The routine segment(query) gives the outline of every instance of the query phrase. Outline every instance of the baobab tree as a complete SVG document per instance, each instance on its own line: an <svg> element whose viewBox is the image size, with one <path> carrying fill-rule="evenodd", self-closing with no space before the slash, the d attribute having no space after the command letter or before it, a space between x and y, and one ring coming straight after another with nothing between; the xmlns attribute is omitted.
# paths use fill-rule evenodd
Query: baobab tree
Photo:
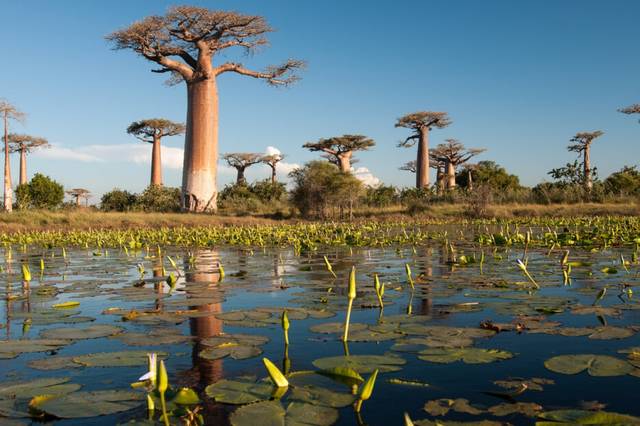
<svg viewBox="0 0 640 426"><path fill-rule="evenodd" d="M81 198L85 199L85 207L88 203L88 200L91 194L89 190L82 188L76 188L66 191L67 194L75 198L75 202L77 207L80 207L80 200Z"/></svg>
<svg viewBox="0 0 640 426"><path fill-rule="evenodd" d="M4 211L8 212L12 212L13 195L10 166L9 133L9 120L13 120L21 122L25 119L25 114L18 110L16 107L5 100L0 99L0 114L3 118L4 130L4 135L3 139L4 143L5 158L4 165Z"/></svg>
<svg viewBox="0 0 640 426"><path fill-rule="evenodd" d="M397 146L402 147L411 147L418 142L418 147L416 163L416 188L427 188L429 185L429 132L432 127L441 128L448 126L451 122L446 112L440 112L423 111L405 115L397 120L395 127L407 128L412 130L412 134Z"/></svg>
<svg viewBox="0 0 640 426"><path fill-rule="evenodd" d="M444 163L433 158L430 158L430 168L436 170L436 181L434 185L436 187L438 195L441 195L444 191L444 175L445 165ZM399 168L401 170L408 171L412 173L416 173L417 169L416 160L411 160Z"/></svg>
<svg viewBox="0 0 640 426"><path fill-rule="evenodd" d="M412 173L416 173L417 168L415 159L410 161L399 167L399 170L408 171Z"/></svg>
<svg viewBox="0 0 640 426"><path fill-rule="evenodd" d="M274 184L276 183L276 170L277 164L285 158L285 155L279 153L276 154L266 155L262 157L261 161L267 165L271 168L271 183Z"/></svg>
<svg viewBox="0 0 640 426"><path fill-rule="evenodd" d="M170 8L164 16L149 16L107 36L116 49L130 49L148 60L161 66L153 72L172 74L171 82L185 81L187 89L187 106L182 188L183 209L194 212L215 211L217 207L217 190L216 186L218 153L218 102L217 77L230 72L263 80L274 86L286 86L298 80L295 71L304 66L304 62L290 59L280 65L267 67L264 71L251 70L236 62L226 62L213 66L213 59L230 48L239 47L249 54L269 43L266 36L272 30L263 17L191 6L178 6Z"/></svg>
<svg viewBox="0 0 640 426"><path fill-rule="evenodd" d="M572 143L566 148L570 151L579 153L578 155L582 154L583 158L582 164L583 168L583 175L585 188L587 191L591 191L593 184L592 172L590 158L590 151L591 145L595 139L603 135L605 133L601 131L595 131L593 132L580 132L570 139Z"/></svg>
<svg viewBox="0 0 640 426"><path fill-rule="evenodd" d="M430 151L430 157L435 160L444 163L446 166L445 179L446 177L446 189L451 190L455 188L456 184L455 178L456 172L456 167L465 163L475 156L485 151L485 149L472 148L468 149L456 139L446 139L444 144L440 144L431 150Z"/></svg>
<svg viewBox="0 0 640 426"><path fill-rule="evenodd" d="M236 184L246 184L246 179L244 174L246 169L251 166L259 163L263 161L263 158L261 154L253 153L226 153L223 158L227 161L228 165L236 169L237 173Z"/></svg>
<svg viewBox="0 0 640 426"><path fill-rule="evenodd" d="M302 146L312 151L319 151L325 153L328 160L332 163L338 166L343 173L349 173L351 170L351 165L357 161L353 159L353 152L367 150L375 145L375 141L363 135L352 135L346 134L342 136L321 139L316 142L308 142Z"/></svg>
<svg viewBox="0 0 640 426"><path fill-rule="evenodd" d="M622 113L630 115L633 114L640 114L640 104L634 104L627 107L619 109L618 111Z"/></svg>
<svg viewBox="0 0 640 426"><path fill-rule="evenodd" d="M184 133L186 126L182 123L178 123L165 119L155 118L138 121L132 123L127 127L127 132L144 142L152 144L152 153L151 174L150 185L162 185L161 146L161 141L164 136L176 136Z"/></svg>
<svg viewBox="0 0 640 426"><path fill-rule="evenodd" d="M9 149L11 153L20 152L20 162L19 185L27 184L26 155L36 148L45 148L50 146L48 142L45 138L22 134L12 133L8 135L9 143Z"/></svg>

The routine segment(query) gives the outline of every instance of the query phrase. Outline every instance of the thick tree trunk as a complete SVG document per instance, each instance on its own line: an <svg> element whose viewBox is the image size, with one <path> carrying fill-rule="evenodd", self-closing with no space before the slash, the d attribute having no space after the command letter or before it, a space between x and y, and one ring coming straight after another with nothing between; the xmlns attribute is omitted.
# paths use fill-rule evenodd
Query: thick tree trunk
<svg viewBox="0 0 640 426"><path fill-rule="evenodd" d="M585 185L587 191L591 191L593 186L590 163L590 146L587 145L584 150L584 159L583 161Z"/></svg>
<svg viewBox="0 0 640 426"><path fill-rule="evenodd" d="M78 195L75 196L76 200L76 206L79 207L80 207L80 196Z"/></svg>
<svg viewBox="0 0 640 426"><path fill-rule="evenodd" d="M215 212L217 208L217 191L216 187L217 175L218 147L218 97L215 77L197 80L187 83L188 97L182 189L183 209L192 212Z"/></svg>
<svg viewBox="0 0 640 426"><path fill-rule="evenodd" d="M20 150L20 167L19 184L22 185L27 184L27 180L26 159L26 151L24 148Z"/></svg>
<svg viewBox="0 0 640 426"><path fill-rule="evenodd" d="M456 187L455 176L455 168L452 162L447 162L447 190L451 190L455 188Z"/></svg>
<svg viewBox="0 0 640 426"><path fill-rule="evenodd" d="M444 175L444 171L442 167L438 166L436 173L436 182L437 194L441 196L444 192L445 186Z"/></svg>
<svg viewBox="0 0 640 426"><path fill-rule="evenodd" d="M419 130L419 139L416 166L416 188L420 189L423 188L428 188L429 184L429 142L428 138L429 134L429 129L425 127Z"/></svg>
<svg viewBox="0 0 640 426"><path fill-rule="evenodd" d="M7 213L12 211L12 198L13 200L12 187L10 165L9 149L8 138L8 118L5 113L4 120L4 145L5 153L4 176L4 209Z"/></svg>
<svg viewBox="0 0 640 426"><path fill-rule="evenodd" d="M349 152L345 152L337 156L339 162L339 166L342 173L349 173L351 170L351 163L352 153L350 150Z"/></svg>
<svg viewBox="0 0 640 426"><path fill-rule="evenodd" d="M159 186L162 185L162 180L161 157L161 137L155 136L153 141L152 156L151 173L151 177L150 184Z"/></svg>
<svg viewBox="0 0 640 426"><path fill-rule="evenodd" d="M275 185L276 181L276 165L274 164L269 166L271 167L271 181L272 185Z"/></svg>
<svg viewBox="0 0 640 426"><path fill-rule="evenodd" d="M245 172L245 168L237 168L237 175L236 184L238 185L246 183Z"/></svg>
<svg viewBox="0 0 640 426"><path fill-rule="evenodd" d="M469 191L472 191L473 189L473 183L472 172L470 168L467 172L468 174L468 182L467 187Z"/></svg>

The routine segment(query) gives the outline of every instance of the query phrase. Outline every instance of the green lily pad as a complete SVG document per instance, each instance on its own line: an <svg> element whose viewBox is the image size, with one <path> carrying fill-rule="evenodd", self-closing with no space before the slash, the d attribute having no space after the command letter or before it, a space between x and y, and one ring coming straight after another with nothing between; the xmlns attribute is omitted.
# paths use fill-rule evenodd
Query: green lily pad
<svg viewBox="0 0 640 426"><path fill-rule="evenodd" d="M542 391L544 390L543 386L547 385L551 385L556 384L554 380L543 378L533 378L529 379L519 378L508 378L510 379L494 381L494 384L503 388L508 389L516 390L521 389L525 384L527 390L538 391Z"/></svg>
<svg viewBox="0 0 640 426"><path fill-rule="evenodd" d="M0 356L4 355L9 358L12 358L22 353L29 353L53 351L57 350L71 343L70 341L58 339L31 339L29 340L25 339L23 340L0 340Z"/></svg>
<svg viewBox="0 0 640 426"><path fill-rule="evenodd" d="M617 413L600 411L595 412L583 410L557 410L540 413L538 417L546 421L535 422L537 426L577 425L601 425L605 426L624 425L640 425L640 418Z"/></svg>
<svg viewBox="0 0 640 426"><path fill-rule="evenodd" d="M154 346L178 344L190 341L193 337L181 334L178 330L166 330L162 329L160 330L153 330L148 333L137 333L129 332L117 334L112 338L119 340L123 343L130 346Z"/></svg>
<svg viewBox="0 0 640 426"><path fill-rule="evenodd" d="M423 408L426 412L433 416L445 416L449 411L453 411L475 415L483 414L484 410L472 406L467 399L457 398L459 399L451 399L444 398L440 399L428 401Z"/></svg>
<svg viewBox="0 0 640 426"><path fill-rule="evenodd" d="M339 367L343 367L350 368L356 371L360 374L372 373L374 370L378 369L380 373L399 371L402 365L406 364L406 360L396 355L388 354L386 355L360 355L340 356L321 358L313 361L313 365L317 368L323 370L330 370Z"/></svg>
<svg viewBox="0 0 640 426"><path fill-rule="evenodd" d="M338 419L338 411L334 408L308 404L295 401L289 404L286 410L284 409L279 401L265 401L257 403L243 406L237 409L230 417L230 422L232 426L252 426L256 424L256 419L260 419L260 424L268 426L328 426L334 424Z"/></svg>
<svg viewBox="0 0 640 426"><path fill-rule="evenodd" d="M246 380L230 380L224 379L210 385L205 388L205 393L216 401L221 403L242 405L243 404L250 404L262 401L268 400L272 395L274 388L270 383L258 383Z"/></svg>
<svg viewBox="0 0 640 426"><path fill-rule="evenodd" d="M505 351L494 349L464 348L431 348L419 352L418 358L422 360L438 363L449 363L461 361L467 364L478 364L489 363L509 359L513 357L512 353Z"/></svg>
<svg viewBox="0 0 640 426"><path fill-rule="evenodd" d="M327 323L318 324L314 325L309 328L312 332L325 334L344 333L344 322L331 322ZM360 323L350 323L349 328L349 333L355 332L362 331L367 329L367 325Z"/></svg>
<svg viewBox="0 0 640 426"><path fill-rule="evenodd" d="M628 328L608 326L598 328L594 333L589 335L589 339L606 340L618 339L622 339L630 337L634 335L634 331Z"/></svg>
<svg viewBox="0 0 640 426"><path fill-rule="evenodd" d="M580 373L586 370L589 375L598 377L617 376L625 375L630 373L635 369L632 365L625 361L614 357L603 355L584 354L580 355L562 355L550 358L544 363L546 368L552 371L563 374L571 375Z"/></svg>
<svg viewBox="0 0 640 426"><path fill-rule="evenodd" d="M31 368L39 370L56 370L60 369L81 368L82 366L78 364L74 363L72 356L52 356L41 359L29 361L27 365Z"/></svg>
<svg viewBox="0 0 640 426"><path fill-rule="evenodd" d="M503 403L489 408L488 412L495 416L501 417L510 415L515 414L521 414L528 417L536 417L544 408L538 404L529 402L517 402L515 403Z"/></svg>
<svg viewBox="0 0 640 426"><path fill-rule="evenodd" d="M96 324L81 328L56 328L44 330L40 333L40 336L45 339L59 339L70 340L89 339L105 337L120 333L124 330L120 327L109 325Z"/></svg>
<svg viewBox="0 0 640 426"><path fill-rule="evenodd" d="M32 401L32 408L58 418L79 418L100 416L113 414L130 410L135 408L142 404L144 398L143 394L135 392L120 390L102 390L104 391L82 392L77 392L58 397L38 399Z"/></svg>
<svg viewBox="0 0 640 426"><path fill-rule="evenodd" d="M305 386L303 387L296 387L292 388L289 399L293 401L297 401L313 405L318 405L336 408L340 408L348 406L354 403L356 398L350 394L338 392L323 388L314 386Z"/></svg>
<svg viewBox="0 0 640 426"><path fill-rule="evenodd" d="M105 352L76 356L72 357L72 361L75 363L85 367L119 367L140 366L144 366L148 364L147 351L119 351L117 352ZM157 352L158 358L166 358L167 354L163 352Z"/></svg>
<svg viewBox="0 0 640 426"><path fill-rule="evenodd" d="M251 358L259 355L263 352L259 347L253 346L246 346L235 343L227 343L220 346L211 348L207 348L199 352L199 357L212 360L226 358L224 357L229 357L233 359L240 360Z"/></svg>
<svg viewBox="0 0 640 426"><path fill-rule="evenodd" d="M70 393L78 390L82 387L77 384L67 383L71 378L41 378L27 381L0 383L0 398L31 398L37 395L47 394L48 395L61 395Z"/></svg>

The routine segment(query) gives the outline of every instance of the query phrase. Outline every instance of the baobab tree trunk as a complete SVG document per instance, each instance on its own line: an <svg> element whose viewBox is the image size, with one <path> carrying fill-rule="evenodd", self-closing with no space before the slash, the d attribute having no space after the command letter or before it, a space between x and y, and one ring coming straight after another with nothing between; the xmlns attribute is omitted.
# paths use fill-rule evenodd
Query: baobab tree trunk
<svg viewBox="0 0 640 426"><path fill-rule="evenodd" d="M215 212L217 208L217 191L216 187L217 175L218 143L218 96L215 78L196 79L187 83L188 99L183 170L182 194L183 200L183 209L192 212Z"/></svg>
<svg viewBox="0 0 640 426"><path fill-rule="evenodd" d="M276 168L275 164L269 167L271 167L271 184L274 185L275 185L276 181Z"/></svg>
<svg viewBox="0 0 640 426"><path fill-rule="evenodd" d="M447 162L447 189L450 190L454 189L456 187L455 176L455 168L453 163L451 162Z"/></svg>
<svg viewBox="0 0 640 426"><path fill-rule="evenodd" d="M419 139L416 166L416 188L420 189L423 188L428 188L429 184L429 146L428 135L429 129L425 127L419 130Z"/></svg>
<svg viewBox="0 0 640 426"><path fill-rule="evenodd" d="M471 169L468 169L467 174L468 172L468 183L467 187L469 191L472 191L473 189L473 182L472 173Z"/></svg>
<svg viewBox="0 0 640 426"><path fill-rule="evenodd" d="M26 151L24 148L20 150L20 167L19 184L22 185L27 184L27 180L26 161Z"/></svg>
<svg viewBox="0 0 640 426"><path fill-rule="evenodd" d="M12 187L10 165L9 151L8 136L8 118L6 114L4 116L4 145L5 153L4 176L4 209L7 213L12 211Z"/></svg>
<svg viewBox="0 0 640 426"><path fill-rule="evenodd" d="M151 175L151 179L150 184L159 186L162 185L161 155L161 138L155 135L153 142L152 154Z"/></svg>
<svg viewBox="0 0 640 426"><path fill-rule="evenodd" d="M584 171L584 175L586 190L590 192L592 189L593 185L591 173L590 160L590 146L586 146L584 150L584 156L583 163Z"/></svg>
<svg viewBox="0 0 640 426"><path fill-rule="evenodd" d="M347 173L351 171L351 164L352 152L346 152L337 156L337 157L339 161L339 166L342 173Z"/></svg>
<svg viewBox="0 0 640 426"><path fill-rule="evenodd" d="M437 168L436 175L436 182L437 194L441 196L444 192L445 187L444 176L444 171L442 166L438 166Z"/></svg>
<svg viewBox="0 0 640 426"><path fill-rule="evenodd" d="M244 175L245 169L246 168L237 168L237 175L236 184L238 185L243 184L246 182L245 173Z"/></svg>
<svg viewBox="0 0 640 426"><path fill-rule="evenodd" d="M80 207L80 196L78 195L76 195L76 206L79 207Z"/></svg>

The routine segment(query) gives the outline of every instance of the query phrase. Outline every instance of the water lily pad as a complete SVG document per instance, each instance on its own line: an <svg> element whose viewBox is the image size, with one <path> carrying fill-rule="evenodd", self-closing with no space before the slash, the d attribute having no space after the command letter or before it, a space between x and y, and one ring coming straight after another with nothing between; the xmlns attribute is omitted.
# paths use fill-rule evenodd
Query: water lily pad
<svg viewBox="0 0 640 426"><path fill-rule="evenodd" d="M40 394L57 395L67 394L78 390L82 387L77 384L68 383L71 378L41 378L28 381L12 382L0 383L0 398L30 398Z"/></svg>
<svg viewBox="0 0 640 426"><path fill-rule="evenodd" d="M344 322L330 322L328 323L317 324L310 327L310 331L317 333L328 334L340 333L344 332ZM368 325L359 323L350 323L349 328L350 333L366 330Z"/></svg>
<svg viewBox="0 0 640 426"><path fill-rule="evenodd" d="M542 426L567 425L601 425L605 426L624 425L640 425L640 418L617 413L601 411L571 410L557 410L540 413L538 417L546 421L536 421L536 425Z"/></svg>
<svg viewBox="0 0 640 426"><path fill-rule="evenodd" d="M54 339L31 339L29 340L25 339L23 340L0 340L0 356L5 355L11 358L23 353L45 352L57 350L64 346L68 345L70 343L68 340Z"/></svg>
<svg viewBox="0 0 640 426"><path fill-rule="evenodd" d="M546 368L550 370L558 373L571 375L580 373L586 370L589 375L598 377L613 376L619 376L631 373L635 369L632 365L625 361L614 357L604 355L583 354L579 355L562 355L550 358L544 363Z"/></svg>
<svg viewBox="0 0 640 426"><path fill-rule="evenodd" d="M230 380L224 379L210 385L205 388L205 393L210 397L221 403L232 404L250 404L262 401L268 400L272 395L274 388L269 382L258 383L247 380Z"/></svg>
<svg viewBox="0 0 640 426"><path fill-rule="evenodd" d="M425 403L423 409L431 415L434 416L444 416L450 411L470 414L475 415L482 414L484 410L472 406L467 399L457 398L459 399L453 399L441 398L443 399L432 400Z"/></svg>
<svg viewBox="0 0 640 426"><path fill-rule="evenodd" d="M611 326L599 327L594 333L589 335L589 339L607 340L618 339L622 339L630 337L634 335L634 331L629 328L615 327Z"/></svg>
<svg viewBox="0 0 640 426"><path fill-rule="evenodd" d="M81 368L82 366L73 362L73 356L51 356L42 359L29 361L27 365L31 368L39 370L56 370L60 369Z"/></svg>
<svg viewBox="0 0 640 426"><path fill-rule="evenodd" d="M547 385L551 385L556 384L554 380L543 378L533 378L529 379L519 378L510 378L506 380L502 380L494 381L496 385L506 389L511 389L515 390L520 389L525 385L527 390L540 391L544 390L543 386Z"/></svg>
<svg viewBox="0 0 640 426"><path fill-rule="evenodd" d="M147 351L120 351L116 352L104 352L71 357L74 363L87 367L118 367L141 366L145 366L148 362ZM158 352L157 355L160 358L164 358L168 355L163 352Z"/></svg>
<svg viewBox="0 0 640 426"><path fill-rule="evenodd" d="M44 330L40 333L40 337L47 339L59 339L70 340L89 339L105 337L120 333L124 330L120 327L109 325L95 324L83 328L77 327L79 328L56 328Z"/></svg>
<svg viewBox="0 0 640 426"><path fill-rule="evenodd" d="M328 426L334 424L338 419L338 411L334 408L297 402L290 403L285 411L282 405L279 401L266 401L243 406L237 409L230 417L230 422L232 426L252 426L256 424L256 419L260 418L260 424L268 426Z"/></svg>
<svg viewBox="0 0 640 426"><path fill-rule="evenodd" d="M34 409L58 418L77 418L92 417L113 414L130 410L139 406L143 402L144 395L140 393L121 390L102 390L104 391L82 392L77 392L62 396L35 400L29 405Z"/></svg>
<svg viewBox="0 0 640 426"><path fill-rule="evenodd" d="M112 338L119 340L123 343L130 346L153 346L179 344L192 340L192 336L183 335L177 330L168 330L162 329L160 330L153 330L148 333L137 333L129 332L117 334Z"/></svg>
<svg viewBox="0 0 640 426"><path fill-rule="evenodd" d="M314 386L306 386L302 387L296 387L292 388L289 400L303 402L307 404L338 408L349 406L355 402L355 396L345 393L338 392L323 388Z"/></svg>
<svg viewBox="0 0 640 426"><path fill-rule="evenodd" d="M340 356L321 358L312 362L314 366L322 370L329 370L338 367L343 367L350 368L356 371L360 374L372 373L374 370L378 369L380 373L399 371L406 362L402 357L391 354L385 355L362 355Z"/></svg>
<svg viewBox="0 0 640 426"><path fill-rule="evenodd" d="M500 417L515 414L520 414L524 415L528 417L534 417L538 415L544 408L538 404L527 402L517 402L515 403L505 403L490 407L487 411L493 415Z"/></svg>
<svg viewBox="0 0 640 426"><path fill-rule="evenodd" d="M513 357L512 353L505 351L494 349L466 348L431 348L419 352L418 358L425 361L440 363L449 363L461 361L467 364L478 364L489 363L509 359Z"/></svg>
<svg viewBox="0 0 640 426"><path fill-rule="evenodd" d="M224 357L229 357L233 359L240 360L251 358L259 355L263 352L259 347L242 345L232 342L221 345L217 347L207 348L199 352L199 357L212 360L226 358Z"/></svg>

